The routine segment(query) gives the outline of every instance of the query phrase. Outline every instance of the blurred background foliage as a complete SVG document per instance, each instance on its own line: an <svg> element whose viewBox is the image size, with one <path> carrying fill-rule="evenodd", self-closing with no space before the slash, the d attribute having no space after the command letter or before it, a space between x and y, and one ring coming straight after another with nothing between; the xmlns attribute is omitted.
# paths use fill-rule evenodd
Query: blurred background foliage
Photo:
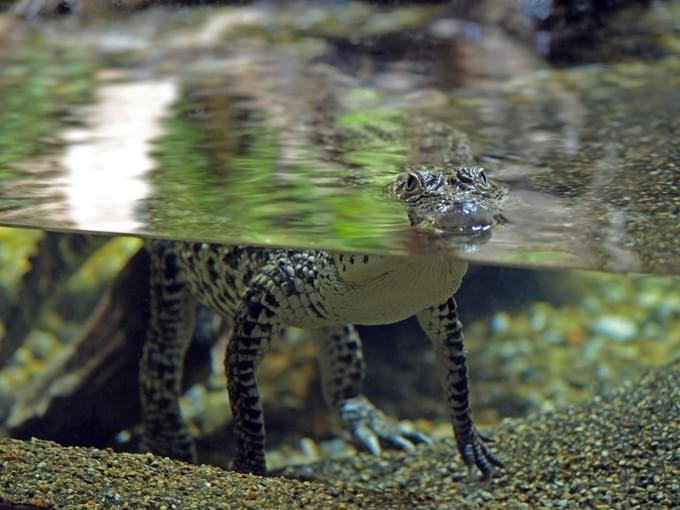
<svg viewBox="0 0 680 510"><path fill-rule="evenodd" d="M0 393L11 395L44 370L49 364L57 359L64 345L74 341L87 325L87 320L110 283L133 254L143 246L139 238L115 237L86 261L69 280L62 295L54 307L42 317L36 317L34 327L8 367L0 372ZM30 259L44 234L41 230L0 227L0 267L4 268L0 274L0 307L6 310L15 299L21 284L21 278L30 268ZM0 323L0 339L4 334L4 325Z"/></svg>
<svg viewBox="0 0 680 510"><path fill-rule="evenodd" d="M337 115L332 125L319 128L343 134L329 143L342 144L332 148L333 154L326 154L312 144L294 148L293 156L282 154L291 150L280 138L287 133L270 128L267 111L240 110L238 101L227 94L220 99L212 89L210 104L200 100L207 93L198 86L188 88L174 106L172 115L167 120L165 134L156 141L155 155L159 167L150 175L157 195L145 201L152 227L171 237L211 237L204 229L220 230L237 239L245 234L254 243L293 246L323 245L324 240L359 242L368 250L383 247L385 228L408 225L401 206L383 197L383 186L394 178L407 154L403 128L403 112L383 105L384 97L374 90L354 89L349 91L348 111ZM212 102L231 104L231 108L210 108ZM160 202L172 196L174 207L168 208Z"/></svg>
<svg viewBox="0 0 680 510"><path fill-rule="evenodd" d="M94 89L94 78L95 66L90 54L83 48L72 47L64 48L55 48L45 44L38 44L37 47L26 48L9 58L2 59L2 72L0 76L0 89L2 93L0 100L0 180L16 177L11 171L12 165L47 152L51 147L49 143L57 129L63 128L69 109L88 102Z"/></svg>

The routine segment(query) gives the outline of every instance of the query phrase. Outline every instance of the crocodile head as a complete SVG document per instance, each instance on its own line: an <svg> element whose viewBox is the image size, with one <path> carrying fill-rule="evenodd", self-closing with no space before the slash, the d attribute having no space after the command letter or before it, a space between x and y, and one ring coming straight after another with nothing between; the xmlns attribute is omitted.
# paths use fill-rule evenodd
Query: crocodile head
<svg viewBox="0 0 680 510"><path fill-rule="evenodd" d="M387 188L387 194L407 203L409 218L412 225L425 225L447 234L478 234L487 231L502 220L501 205L508 193L507 187L500 183L491 181L486 175L483 169L478 167L453 167L445 166L406 166L406 172Z"/></svg>

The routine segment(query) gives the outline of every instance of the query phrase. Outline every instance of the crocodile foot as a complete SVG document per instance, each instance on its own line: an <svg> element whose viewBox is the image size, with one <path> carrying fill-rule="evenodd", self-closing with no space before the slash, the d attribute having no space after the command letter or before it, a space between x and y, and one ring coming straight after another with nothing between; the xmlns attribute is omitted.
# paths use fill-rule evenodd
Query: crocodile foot
<svg viewBox="0 0 680 510"><path fill-rule="evenodd" d="M365 397L361 395L346 400L339 406L340 419L344 428L350 432L357 443L375 455L381 455L381 444L394 448L408 451L414 449L414 443L432 444L431 440L426 436L420 433L408 430L394 422L389 418Z"/></svg>
<svg viewBox="0 0 680 510"><path fill-rule="evenodd" d="M480 433L473 426L465 437L456 437L459 452L470 474L476 465L481 473L483 481L491 478L494 471L493 466L504 468L503 462L487 447L485 443L493 442L493 439Z"/></svg>

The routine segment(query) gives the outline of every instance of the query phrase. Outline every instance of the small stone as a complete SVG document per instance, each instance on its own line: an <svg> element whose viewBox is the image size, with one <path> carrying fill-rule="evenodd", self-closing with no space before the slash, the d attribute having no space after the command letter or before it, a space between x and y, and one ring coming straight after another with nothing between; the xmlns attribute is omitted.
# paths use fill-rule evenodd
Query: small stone
<svg viewBox="0 0 680 510"><path fill-rule="evenodd" d="M484 490L480 490L479 493L480 498L485 501L490 501L494 499L494 496L489 492Z"/></svg>
<svg viewBox="0 0 680 510"><path fill-rule="evenodd" d="M594 332L613 340L621 342L626 342L635 338L638 333L638 327L635 321L622 316L614 315L606 315L597 319L593 324L592 328Z"/></svg>

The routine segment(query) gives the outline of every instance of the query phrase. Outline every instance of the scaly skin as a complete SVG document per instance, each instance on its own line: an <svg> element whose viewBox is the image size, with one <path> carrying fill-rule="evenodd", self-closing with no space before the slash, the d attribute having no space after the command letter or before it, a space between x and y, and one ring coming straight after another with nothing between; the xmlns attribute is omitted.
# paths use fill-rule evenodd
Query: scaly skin
<svg viewBox="0 0 680 510"><path fill-rule="evenodd" d="M374 453L380 453L380 443L410 450L415 442L429 442L423 435L405 431L389 420L363 395L364 366L360 339L351 324L386 324L415 315L434 345L440 382L449 405L452 425L460 454L468 468L477 467L486 479L501 462L491 453L474 427L469 407L466 354L454 296L468 265L451 257L403 257L329 253L324 251L222 246L195 242L149 241L152 265L151 292L151 321L140 369L141 391L145 432L145 446L154 452L190 461L197 460L192 440L181 419L179 411L182 360L192 332L196 299L227 319L233 327L225 362L237 447L234 468L240 471L266 474L264 418L254 373L273 337L285 326L312 328L317 332L323 388L327 403L358 442ZM507 192L503 186L489 181L481 168L457 167L446 165L407 167L407 172L386 189L389 194L406 203L412 224L427 223L440 230L463 234L485 231L501 220L500 207Z"/></svg>

